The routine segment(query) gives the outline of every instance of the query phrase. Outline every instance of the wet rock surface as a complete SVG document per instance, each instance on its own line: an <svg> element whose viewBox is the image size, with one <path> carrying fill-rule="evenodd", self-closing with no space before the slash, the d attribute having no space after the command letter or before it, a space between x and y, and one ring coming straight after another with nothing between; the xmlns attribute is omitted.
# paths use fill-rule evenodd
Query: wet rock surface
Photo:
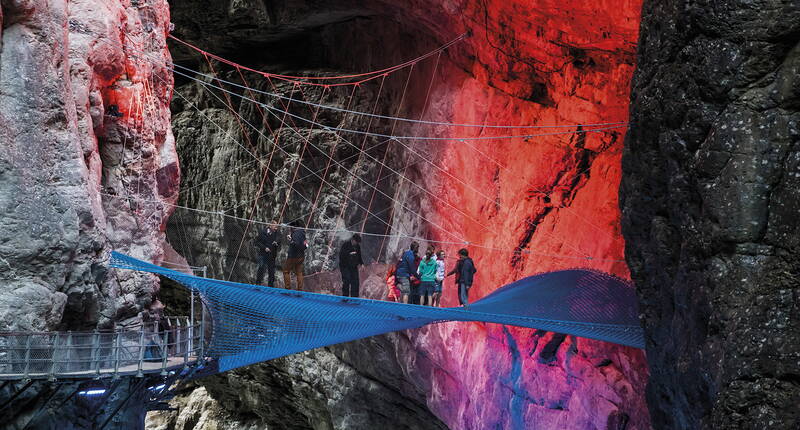
<svg viewBox="0 0 800 430"><path fill-rule="evenodd" d="M644 3L638 67L633 81L630 130L626 139L621 190L626 257L639 294L651 375L647 392L654 428L796 428L800 423L800 347L798 235L799 168L798 137L800 12L795 2L763 1L752 7L737 1L686 3L670 1Z"/></svg>

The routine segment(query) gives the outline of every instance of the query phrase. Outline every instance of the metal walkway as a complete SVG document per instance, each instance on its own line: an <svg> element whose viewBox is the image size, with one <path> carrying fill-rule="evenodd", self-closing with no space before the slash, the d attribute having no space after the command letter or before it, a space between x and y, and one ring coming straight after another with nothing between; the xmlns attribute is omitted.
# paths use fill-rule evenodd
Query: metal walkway
<svg viewBox="0 0 800 430"><path fill-rule="evenodd" d="M65 379L94 379L107 377L116 378L124 376L143 376L147 374L167 375L170 371L192 366L203 356L204 334L204 321L196 321L188 317L173 317L162 321L162 327L157 323L143 324L133 328L113 331L73 332L0 332L0 380Z"/></svg>

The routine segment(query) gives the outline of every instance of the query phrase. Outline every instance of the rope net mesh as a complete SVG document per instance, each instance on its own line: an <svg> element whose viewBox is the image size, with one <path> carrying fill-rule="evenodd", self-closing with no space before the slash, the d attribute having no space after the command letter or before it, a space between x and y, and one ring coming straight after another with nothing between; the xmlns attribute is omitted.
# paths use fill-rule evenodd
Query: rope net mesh
<svg viewBox="0 0 800 430"><path fill-rule="evenodd" d="M547 273L526 278L500 288L467 308L440 308L278 289L199 277L161 267L115 252L111 259L111 267L147 272L167 277L199 293L211 317L209 332L211 336L206 356L217 361L219 372L315 348L390 332L419 327L429 324L450 321L472 321L504 324L558 332L640 348L644 346L643 333L638 323L636 298L631 284L611 275L589 270L567 270Z"/></svg>

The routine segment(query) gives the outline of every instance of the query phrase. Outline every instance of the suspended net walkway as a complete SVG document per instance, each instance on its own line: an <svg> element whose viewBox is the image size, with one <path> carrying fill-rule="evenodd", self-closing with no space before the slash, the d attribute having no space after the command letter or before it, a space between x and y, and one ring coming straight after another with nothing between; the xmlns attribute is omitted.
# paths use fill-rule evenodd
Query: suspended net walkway
<svg viewBox="0 0 800 430"><path fill-rule="evenodd" d="M215 360L219 372L311 349L395 331L421 327L428 324L451 321L474 321L504 324L558 332L640 348L644 347L643 333L638 322L637 303L633 287L627 282L611 275L589 270L565 270L534 276L506 285L466 308L439 308L286 290L198 277L151 264L119 253L113 252L111 267L147 272L165 276L199 293L211 317L210 338L205 356Z"/></svg>

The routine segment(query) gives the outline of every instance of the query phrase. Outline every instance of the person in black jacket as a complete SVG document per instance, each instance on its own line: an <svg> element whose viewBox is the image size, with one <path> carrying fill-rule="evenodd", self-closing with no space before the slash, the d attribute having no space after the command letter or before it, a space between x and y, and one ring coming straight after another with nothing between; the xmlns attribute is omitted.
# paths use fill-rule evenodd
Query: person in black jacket
<svg viewBox="0 0 800 430"><path fill-rule="evenodd" d="M258 257L258 269L256 277L256 284L262 284L265 273L269 276L266 286L271 287L275 287L275 261L280 245L279 233L277 230L277 222L273 220L272 224L260 229L254 244L257 249Z"/></svg>
<svg viewBox="0 0 800 430"><path fill-rule="evenodd" d="M343 296L354 297L359 297L359 288L360 284L359 277L358 266L363 264L360 245L361 239L358 234L354 234L351 238L342 245L339 255L339 266L342 278L342 282Z"/></svg>
<svg viewBox="0 0 800 430"><path fill-rule="evenodd" d="M305 233L298 222L291 223L291 233L286 237L289 241L288 252L287 257L282 268L284 280L284 288L291 289L291 284L290 273L295 272L297 284L297 289L303 291L303 275L305 251L308 246Z"/></svg>
<svg viewBox="0 0 800 430"><path fill-rule="evenodd" d="M446 275L449 276L455 274L456 276L456 284L458 288L460 304L466 308L468 305L468 293L473 283L475 273L477 273L473 260L469 257L467 249L463 248L458 251L459 259L456 264L456 267Z"/></svg>

